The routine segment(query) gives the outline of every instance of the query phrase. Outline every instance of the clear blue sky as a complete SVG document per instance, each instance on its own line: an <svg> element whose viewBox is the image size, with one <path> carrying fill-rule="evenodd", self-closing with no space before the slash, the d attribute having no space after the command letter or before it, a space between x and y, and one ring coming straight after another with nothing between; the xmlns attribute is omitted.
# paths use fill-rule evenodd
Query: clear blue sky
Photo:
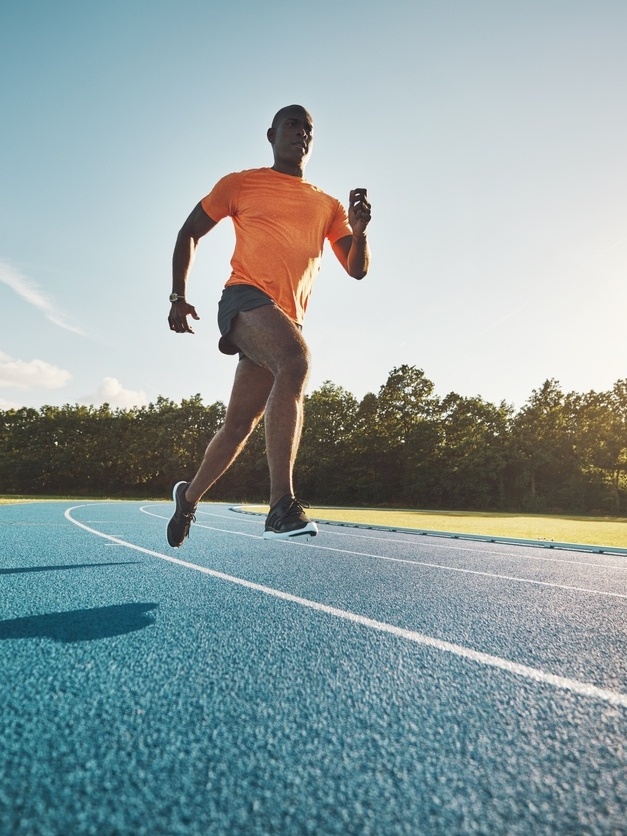
<svg viewBox="0 0 627 836"><path fill-rule="evenodd" d="M210 2L206 0L63 0L4 3L0 16L0 104L2 119L0 170L0 408L108 401L113 407L147 403L161 395L177 400L200 392L207 403L228 399L235 361L217 353L216 306L228 272L233 233L227 220L202 241L188 293L202 317L193 336L172 334L167 325L171 253L177 230L192 207L227 172L272 163L265 132L276 109L295 102L304 104L314 116L316 136L307 178L343 201L354 186L367 186L373 206L371 273L361 284L344 275L327 249L304 329L315 356L310 391L329 379L360 397L382 386L391 368L404 363L423 368L441 396L451 391L521 406L546 378L557 378L567 392L606 389L627 374L627 107L627 3L623 0L497 0L361 0Z"/></svg>

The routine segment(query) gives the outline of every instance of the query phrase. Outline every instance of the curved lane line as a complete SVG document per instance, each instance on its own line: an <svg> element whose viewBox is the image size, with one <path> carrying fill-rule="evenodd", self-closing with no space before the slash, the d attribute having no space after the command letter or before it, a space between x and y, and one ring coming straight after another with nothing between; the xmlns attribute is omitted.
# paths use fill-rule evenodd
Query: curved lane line
<svg viewBox="0 0 627 836"><path fill-rule="evenodd" d="M623 572L627 572L627 562L620 566L609 564L583 562L567 558L549 557L532 554L522 553L516 555L516 560L524 560L546 562L572 566ZM391 537L380 537L373 534L359 534L354 532L333 530L331 534L336 537L350 537L363 539L370 542L379 541L404 545L415 545L415 539L403 540ZM429 542L429 548L456 552L466 552L474 556L484 556L477 549L462 545ZM197 515L201 514L206 517L234 520L233 516L213 512L198 506ZM504 557L512 560L512 553L494 550L490 550L488 557ZM261 525L262 521L258 519L251 519L246 515L242 513L239 522ZM168 518L148 510L149 506L143 506L139 509L145 514L163 519ZM197 521L196 527L203 527L219 531L228 531L203 525ZM321 520L317 520L319 525L332 525ZM396 529L389 528L390 534L397 533ZM604 555L604 557L611 556L621 557L622 555ZM476 541L479 545L483 545L485 541ZM489 545L497 545L490 541ZM408 537L414 536L408 533Z"/></svg>
<svg viewBox="0 0 627 836"><path fill-rule="evenodd" d="M299 545L307 548L343 554L369 558L395 563L399 563L457 573L466 574L519 583L541 586L551 588L622 599L627 599L627 594L600 590L526 578L506 575L498 573L445 565L405 558L397 558L373 553L369 553L320 545L316 543L304 543L295 541L292 545ZM260 540L260 536L227 529L222 529L196 522L194 527ZM150 516L165 520L170 518L147 510L145 506L139 509Z"/></svg>
<svg viewBox="0 0 627 836"><path fill-rule="evenodd" d="M606 702L614 706L627 709L627 694L599 687L593 684L553 674L499 657L439 639L411 630L375 620L359 614L344 610L201 566L125 541L120 538L100 532L73 518L70 512L87 506L79 505L67 509L64 514L68 521L88 532L114 543L221 580L329 615L400 638L486 666L492 667L537 683L543 684L594 700Z"/></svg>
<svg viewBox="0 0 627 836"><path fill-rule="evenodd" d="M589 563L565 558L549 557L522 553L516 555L516 560L531 560L556 563L562 565L572 565L578 567L584 567L607 570L615 570L627 573L627 564L620 566L598 563ZM332 531L334 536L354 537L372 541L380 540L406 545L413 545L412 540L402 540L391 537L387 538L344 532ZM463 546L429 542L429 548L459 552L467 552L472 555L477 556L483 554L477 550ZM511 553L494 550L490 550L489 557L503 557L512 559ZM602 556L617 556L621 555L607 555ZM478 544L483 546L483 541ZM324 523L318 522L319 525Z"/></svg>
<svg viewBox="0 0 627 836"><path fill-rule="evenodd" d="M392 562L402 563L453 572L474 575L519 583L523 583L590 594L627 599L627 594L621 593L609 592L582 587L524 578L502 574L432 563L404 558L399 558L347 550L314 544L307 547L365 557L369 557ZM301 542L294 545L306 545Z"/></svg>

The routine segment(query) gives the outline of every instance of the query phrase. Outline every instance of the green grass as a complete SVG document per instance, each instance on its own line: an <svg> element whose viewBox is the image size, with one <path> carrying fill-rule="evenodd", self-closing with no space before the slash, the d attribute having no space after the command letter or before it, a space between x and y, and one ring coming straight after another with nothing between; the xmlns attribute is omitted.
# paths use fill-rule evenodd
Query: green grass
<svg viewBox="0 0 627 836"><path fill-rule="evenodd" d="M6 497L0 497L0 505L7 504L14 504L27 502L44 501L49 501L47 500L42 500L34 498L24 497L14 497L10 498Z"/></svg>
<svg viewBox="0 0 627 836"><path fill-rule="evenodd" d="M554 516L482 512L433 512L429 511L333 508L320 506L310 510L314 519L422 530L503 537L518 539L542 540L583 545L594 545L627 549L627 518ZM251 506L251 510L267 510L266 506Z"/></svg>

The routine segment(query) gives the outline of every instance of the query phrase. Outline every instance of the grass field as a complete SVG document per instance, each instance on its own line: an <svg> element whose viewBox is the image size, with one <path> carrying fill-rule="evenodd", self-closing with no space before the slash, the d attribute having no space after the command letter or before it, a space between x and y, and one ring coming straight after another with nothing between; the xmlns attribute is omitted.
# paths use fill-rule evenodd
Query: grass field
<svg viewBox="0 0 627 836"><path fill-rule="evenodd" d="M602 546L627 549L627 518L616 518L534 515L482 512L436 512L417 510L334 508L321 506L312 509L310 513L315 519L431 531L503 537L518 539L543 540L565 543ZM26 497L16 498L0 498L0 504L12 502L37 501ZM249 510L267 513L267 506L250 505Z"/></svg>

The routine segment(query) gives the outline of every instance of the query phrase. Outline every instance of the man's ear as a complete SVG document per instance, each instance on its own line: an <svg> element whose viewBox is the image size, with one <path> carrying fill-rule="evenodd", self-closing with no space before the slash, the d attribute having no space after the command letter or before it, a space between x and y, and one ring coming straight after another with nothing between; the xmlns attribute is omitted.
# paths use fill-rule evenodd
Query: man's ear
<svg viewBox="0 0 627 836"><path fill-rule="evenodd" d="M267 138L271 145L274 143L275 133L274 129L273 128L269 128L267 132Z"/></svg>

